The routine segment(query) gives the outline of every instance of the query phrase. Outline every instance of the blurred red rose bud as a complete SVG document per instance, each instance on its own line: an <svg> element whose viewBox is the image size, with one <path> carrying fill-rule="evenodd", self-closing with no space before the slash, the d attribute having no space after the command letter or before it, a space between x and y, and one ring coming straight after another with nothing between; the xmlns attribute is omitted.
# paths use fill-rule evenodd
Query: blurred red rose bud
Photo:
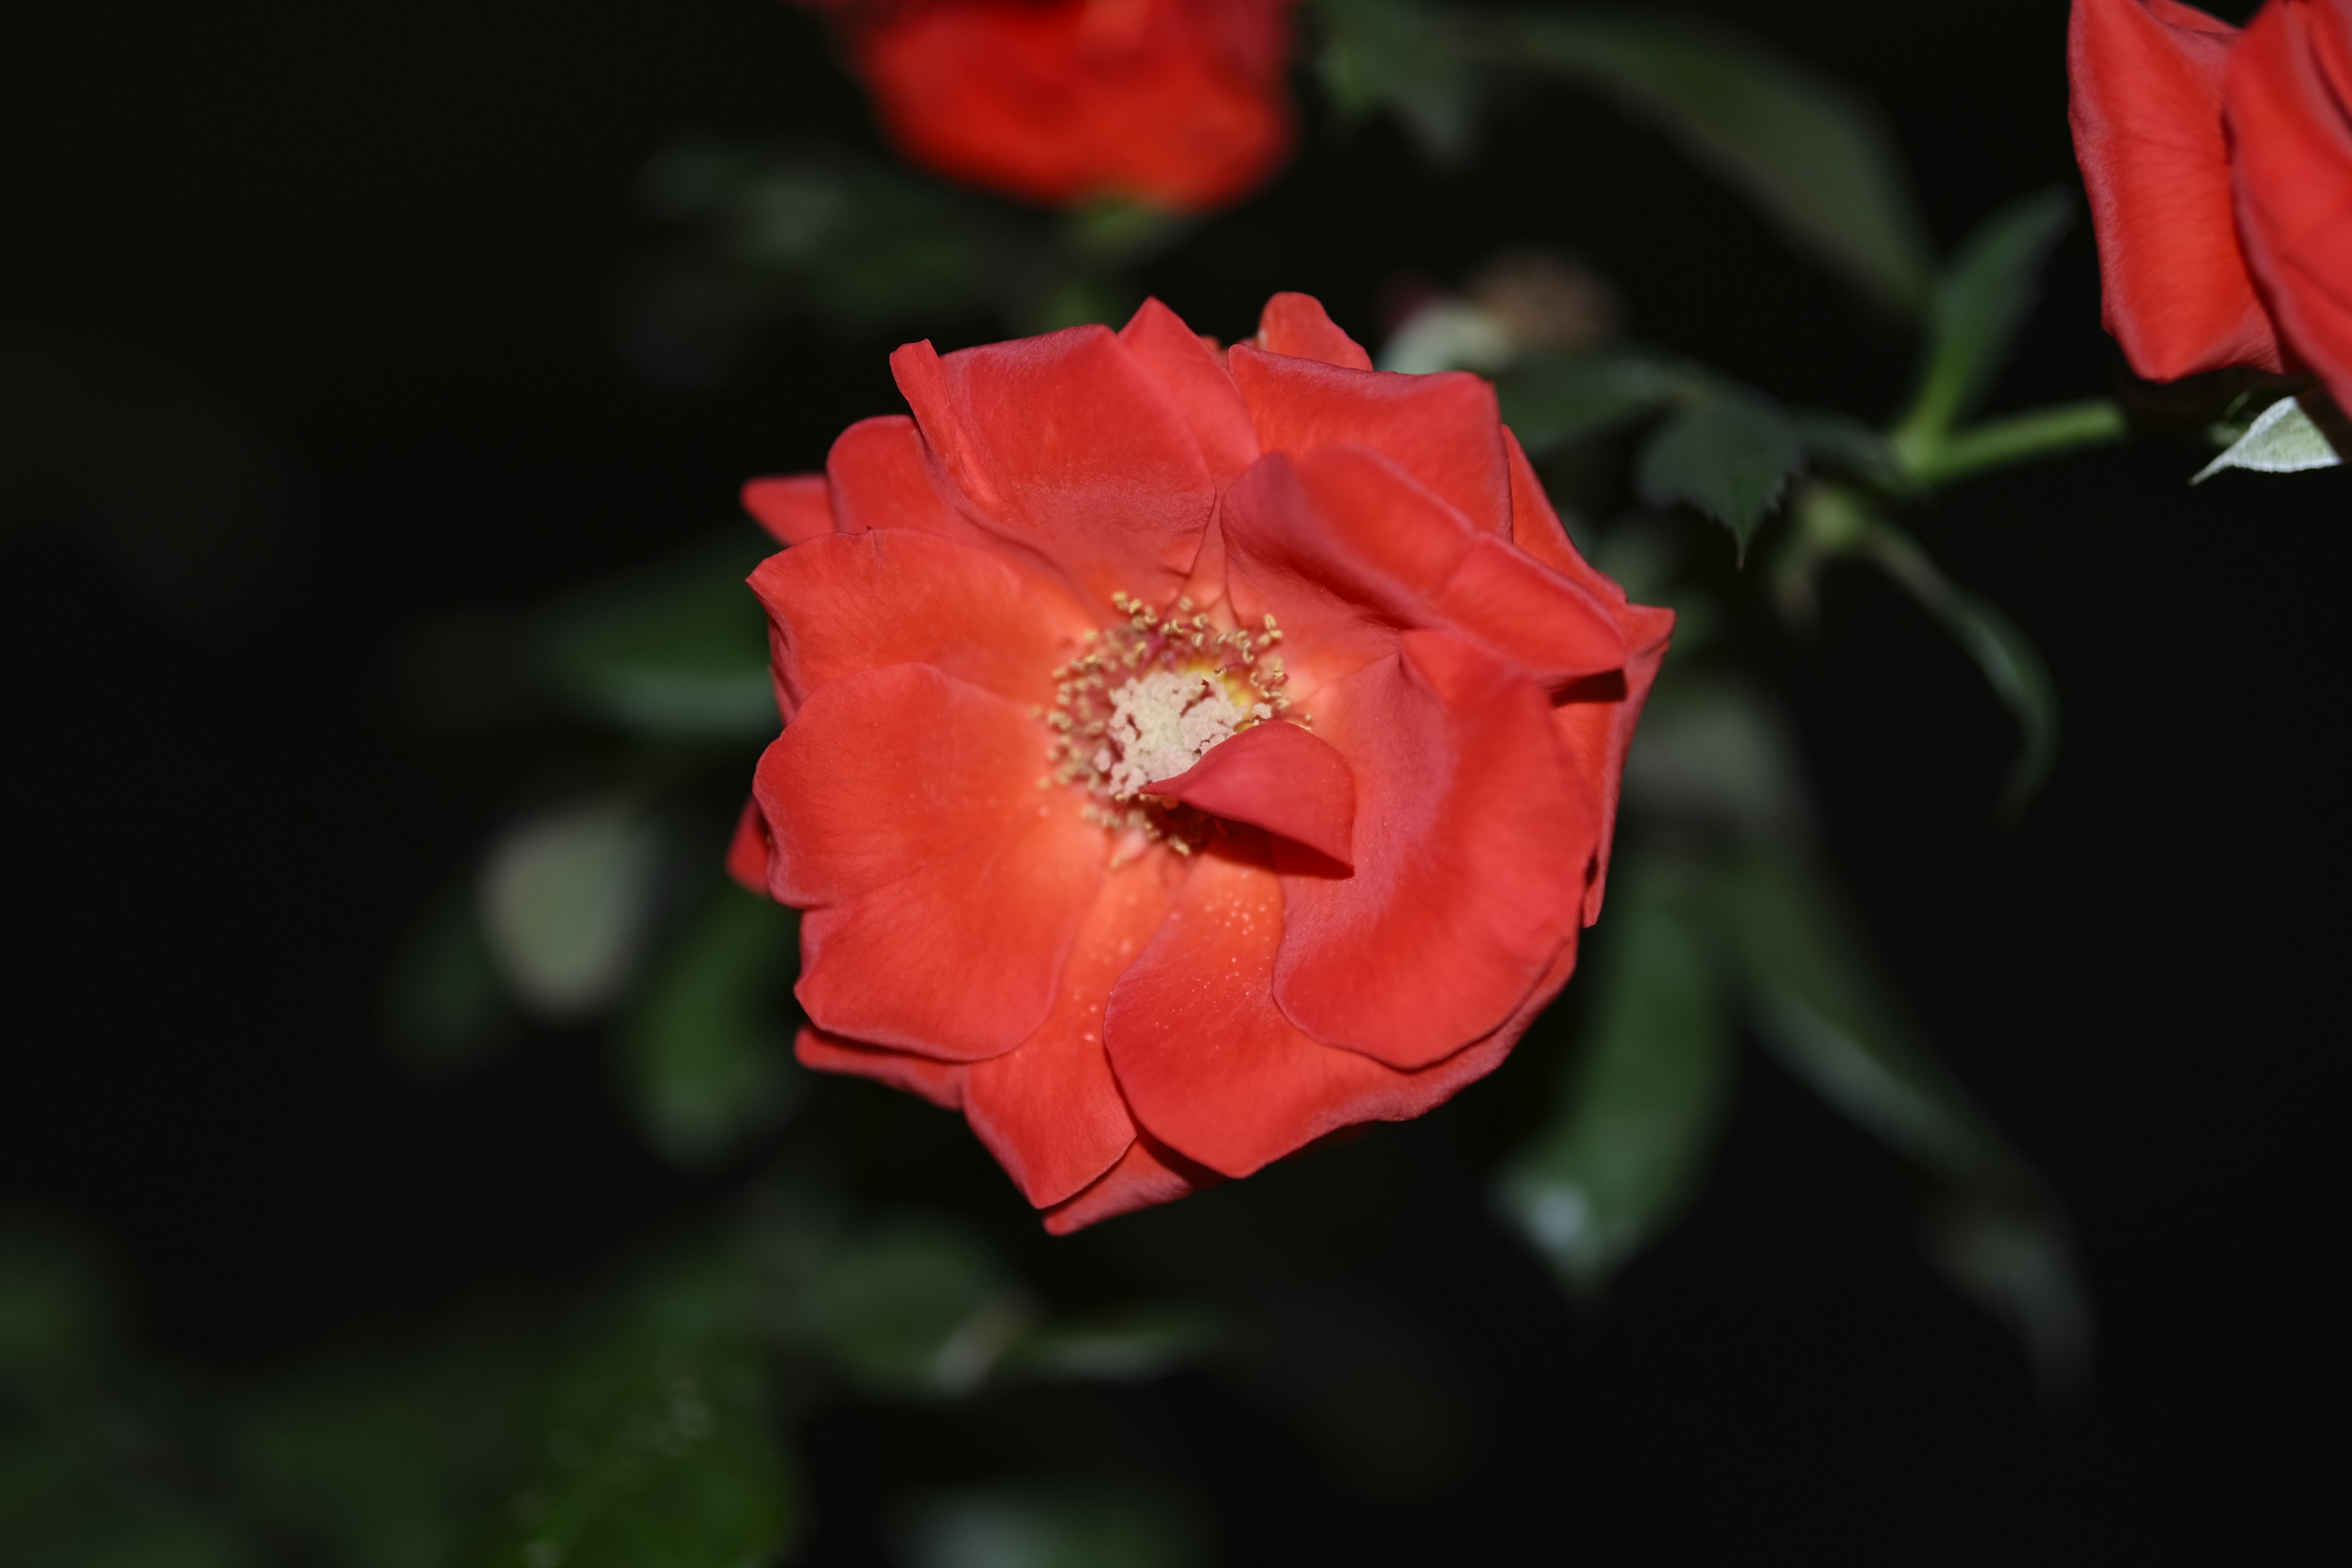
<svg viewBox="0 0 2352 1568"><path fill-rule="evenodd" d="M1211 209L1240 199L1266 180L1288 154L1296 134L1285 79L1292 50L1286 0L803 0L833 22L889 134L908 158L947 177L1053 206L1124 199L1178 212Z"/></svg>

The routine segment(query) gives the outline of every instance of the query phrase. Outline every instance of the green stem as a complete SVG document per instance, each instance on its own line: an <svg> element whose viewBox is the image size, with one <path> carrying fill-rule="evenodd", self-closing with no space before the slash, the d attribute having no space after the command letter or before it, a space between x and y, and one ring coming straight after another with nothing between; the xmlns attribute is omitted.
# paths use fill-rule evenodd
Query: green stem
<svg viewBox="0 0 2352 1568"><path fill-rule="evenodd" d="M2123 410L2116 402L2102 398L2050 406L1979 423L1956 432L1933 436L1906 434L1896 437L1897 449L1913 476L1923 485L1937 486L1999 468L2086 447L2119 441L2126 432Z"/></svg>

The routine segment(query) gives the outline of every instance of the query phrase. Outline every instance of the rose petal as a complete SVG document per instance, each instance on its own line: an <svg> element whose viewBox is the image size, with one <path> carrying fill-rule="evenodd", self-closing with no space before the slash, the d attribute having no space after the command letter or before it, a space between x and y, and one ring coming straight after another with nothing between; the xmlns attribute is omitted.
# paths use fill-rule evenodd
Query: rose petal
<svg viewBox="0 0 2352 1568"><path fill-rule="evenodd" d="M1626 652L1613 616L1587 591L1505 541L1483 532L1389 459L1359 446L1336 446L1261 459L1229 492L1220 517L1235 611L1246 624L1273 612L1287 636L1283 650L1317 681L1337 679L1391 650L1397 632L1416 627L1450 628L1482 641L1550 688L1620 668Z"/></svg>
<svg viewBox="0 0 2352 1568"><path fill-rule="evenodd" d="M1228 355L1229 371L1253 413L1262 451L1299 453L1330 443L1354 443L1378 451L1465 515L1478 530L1508 537L1509 488L1494 390L1484 379L1459 371L1413 375L1343 368L1236 345Z"/></svg>
<svg viewBox="0 0 2352 1568"><path fill-rule="evenodd" d="M971 1125L1033 1205L1042 1208L1065 1201L1100 1175L1132 1144L1135 1131L1102 1044L1103 1011L1113 985L1149 942L1166 914L1183 868L1170 857L1145 855L1110 872L1065 968L1058 997L1039 1028L1013 1050L969 1068L963 1103Z"/></svg>
<svg viewBox="0 0 2352 1568"><path fill-rule="evenodd" d="M1402 1071L1362 1054L1321 1044L1292 1024L1276 1005L1269 990L1284 925L1284 893L1260 843L1239 837L1200 857L1160 931L1113 991L1105 1024L1111 1060L1136 1119L1149 1134L1225 1176L1242 1177L1336 1131L1369 1121L1408 1120L1424 1113L1499 1064L1535 1009L1515 1014L1507 1027L1426 1069ZM1554 992L1572 963L1572 942L1556 957L1545 979ZM1428 965L1414 972L1423 985L1444 984L1442 971Z"/></svg>
<svg viewBox="0 0 2352 1568"><path fill-rule="evenodd" d="M2295 357L2323 376L2340 406L2352 409L2352 6L2276 0L2256 16L2231 56L2227 80L2227 112L2236 166L2235 205L2239 226L2263 294Z"/></svg>
<svg viewBox="0 0 2352 1568"><path fill-rule="evenodd" d="M756 798L748 798L741 811L726 855L725 868L730 877L740 885L763 898L771 897L769 887L772 846L769 832Z"/></svg>
<svg viewBox="0 0 2352 1568"><path fill-rule="evenodd" d="M835 679L817 689L761 761L754 789L774 839L770 887L779 900L803 909L803 973L796 993L812 1021L834 1035L948 1059L975 1060L1013 1048L1043 1022L1105 870L1106 837L1079 818L1070 790L1035 787L1047 754L1044 729L1012 702L924 664L904 664Z"/></svg>
<svg viewBox="0 0 2352 1568"><path fill-rule="evenodd" d="M2186 5L2128 0L2075 0L2069 32L2070 121L2090 200L2101 265L2105 323L2140 375L2164 381L2225 365L2282 366L2275 333L2254 289L2237 237L2222 108L2223 77L2236 30Z"/></svg>
<svg viewBox="0 0 2352 1568"><path fill-rule="evenodd" d="M1052 1235L1066 1236L1109 1218L1181 1199L1223 1180L1218 1173L1188 1160L1148 1136L1139 1135L1114 1166L1086 1189L1052 1210L1045 1216L1044 1226Z"/></svg>
<svg viewBox="0 0 2352 1568"><path fill-rule="evenodd" d="M743 486L740 498L746 511L778 542L789 547L835 531L835 525L826 479L820 474L753 479Z"/></svg>
<svg viewBox="0 0 2352 1568"><path fill-rule="evenodd" d="M1367 351L1334 323L1318 300L1301 292L1285 291L1272 295L1263 310L1255 346L1269 353L1315 361L1340 368L1370 372L1374 364Z"/></svg>
<svg viewBox="0 0 2352 1568"><path fill-rule="evenodd" d="M1105 328L1092 325L938 356L928 342L907 345L892 355L892 368L925 436L983 526L1066 572L1100 600L1123 588L1156 602L1171 596L1196 555L1215 495L1202 447L1174 397L1129 348Z"/></svg>
<svg viewBox="0 0 2352 1568"><path fill-rule="evenodd" d="M1093 622L1057 584L1014 568L1002 552L905 530L885 529L817 539L767 559L749 579L776 628L774 666L795 706L828 680L897 663L925 663L1024 706L1054 702L1055 667L1070 657Z"/></svg>
<svg viewBox="0 0 2352 1568"><path fill-rule="evenodd" d="M1553 729L1549 703L1524 674L1472 644L1445 633L1412 632L1402 637L1399 658L1372 665L1318 699L1318 731L1348 759L1357 782L1356 868L1349 878L1313 874L1277 841L1273 847L1285 897L1282 943L1273 991L1286 1016L1316 1037L1405 1069L1429 1066L1497 1028L1531 991L1577 927L1597 846L1599 805L1591 784L1572 771Z"/></svg>
<svg viewBox="0 0 2352 1568"><path fill-rule="evenodd" d="M1297 724L1277 721L1257 724L1209 749L1189 771L1150 784L1150 794L1177 799L1218 817L1252 826L1317 851L1342 869L1352 865L1355 785L1346 760L1331 745Z"/></svg>
<svg viewBox="0 0 2352 1568"><path fill-rule="evenodd" d="M852 425L837 437L827 456L826 477L839 531L847 535L879 529L910 530L985 543L992 542L984 531L959 513L942 493L934 470L938 461L928 451L914 421L905 415L873 416Z"/></svg>
<svg viewBox="0 0 2352 1568"><path fill-rule="evenodd" d="M1612 850L1624 762L1640 716L1668 647L1675 623L1674 611L1630 604L1621 586L1589 565L1575 549L1516 437L1506 428L1505 436L1512 475L1513 541L1519 548L1583 588L1613 615L1627 648L1625 667L1618 679L1596 678L1555 695L1554 723L1581 775L1599 782L1601 813L1597 867L1581 917L1588 927L1599 918Z"/></svg>
<svg viewBox="0 0 2352 1568"><path fill-rule="evenodd" d="M1148 298L1119 333L1120 339L1160 382L1192 426L1213 478L1220 484L1228 483L1259 456L1254 420L1219 355L1159 300Z"/></svg>
<svg viewBox="0 0 2352 1568"><path fill-rule="evenodd" d="M919 1056L867 1046L803 1026L795 1037L794 1055L801 1063L811 1069L862 1077L919 1096L946 1110L961 1110L968 1068Z"/></svg>

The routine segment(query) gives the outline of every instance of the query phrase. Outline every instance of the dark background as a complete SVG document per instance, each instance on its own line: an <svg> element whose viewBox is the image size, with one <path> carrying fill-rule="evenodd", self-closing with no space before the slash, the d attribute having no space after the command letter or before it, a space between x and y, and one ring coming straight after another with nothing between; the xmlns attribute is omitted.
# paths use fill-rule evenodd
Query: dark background
<svg viewBox="0 0 2352 1568"><path fill-rule="evenodd" d="M257 463L285 530L224 609L127 578L69 488L9 517L0 651L11 697L9 1031L0 1089L0 1202L83 1223L115 1248L148 1342L192 1365L265 1369L350 1330L417 1321L484 1287L574 1279L614 1247L710 1206L745 1173L675 1174L626 1128L586 1039L550 1034L472 1079L436 1088L395 1072L374 1042L381 969L417 908L473 849L513 781L414 737L387 700L387 654L404 630L452 610L524 604L730 528L742 477L815 467L839 426L896 405L877 342L783 333L745 382L690 396L644 384L611 347L616 284L650 242L631 191L644 160L680 132L808 132L871 146L864 108L805 19L765 0L168 5L85 0L0 20L0 338L155 397ZM2045 1415L2011 1343L1938 1286L1912 1247L1916 1190L1903 1166L1752 1056L1714 1175L1693 1215L1599 1308L1577 1311L1480 1214L1481 1130L1544 1090L1554 1039L1435 1117L1203 1198L1032 1253L1050 1267L1184 1272L1218 1215L1333 1182L1361 1193L1359 1245L1328 1268L1255 1277L1246 1255L1197 1260L1277 1316L1370 1300L1367 1355L1434 1358L1428 1430L1467 1432L1427 1486L1370 1484L1272 1405L1192 1377L1140 1397L1153 1443L1210 1496L1231 1561L2341 1561L2347 1522L2345 994L2340 724L2350 480L2231 476L2190 490L2195 450L2151 444L2077 458L1963 489L1922 526L1954 575L2009 608L2049 656L2069 715L2055 782L2014 831L1991 808L2013 736L1963 656L1876 579L1833 577L1822 635L1782 659L1823 803L1828 848L1891 972L1963 1075L2071 1205L2101 1314L2095 1373L2079 1411ZM1439 179L1383 124L1344 136L1316 120L1293 174L1154 266L1146 280L1202 331L1241 335L1270 289L1306 288L1368 340L1382 289L1406 271L1451 279L1508 240L1571 246L1619 283L1636 330L1800 400L1878 416L1902 393L1909 344L1779 245L1731 196L1606 110L1556 95L1508 112L1463 178ZM2002 200L2072 176L2058 0L1942 7L1753 1L1710 6L1863 86L1890 114L1944 244ZM2116 378L2086 231L2067 241L1997 407L2105 391ZM910 1459L887 1414L844 1410L806 1433L822 1563L872 1560L869 1517ZM977 1153L934 1156L995 1230L1027 1236L1019 1199Z"/></svg>

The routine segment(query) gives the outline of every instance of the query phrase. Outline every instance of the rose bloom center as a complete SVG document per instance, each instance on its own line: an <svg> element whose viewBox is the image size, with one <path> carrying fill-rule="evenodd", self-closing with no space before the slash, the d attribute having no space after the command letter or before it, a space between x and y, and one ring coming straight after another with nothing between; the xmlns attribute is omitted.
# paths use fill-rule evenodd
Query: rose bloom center
<svg viewBox="0 0 2352 1568"><path fill-rule="evenodd" d="M1087 650L1053 672L1057 692L1053 710L1035 710L1054 731L1049 773L1037 780L1040 789L1076 784L1087 791L1086 819L1188 855L1223 829L1221 822L1177 802L1150 795L1148 785L1181 774L1221 742L1259 724L1287 721L1311 724L1311 714L1291 715L1277 620L1269 613L1259 628L1235 627L1181 596L1161 611L1118 592L1112 602L1128 618L1108 629L1087 633Z"/></svg>

